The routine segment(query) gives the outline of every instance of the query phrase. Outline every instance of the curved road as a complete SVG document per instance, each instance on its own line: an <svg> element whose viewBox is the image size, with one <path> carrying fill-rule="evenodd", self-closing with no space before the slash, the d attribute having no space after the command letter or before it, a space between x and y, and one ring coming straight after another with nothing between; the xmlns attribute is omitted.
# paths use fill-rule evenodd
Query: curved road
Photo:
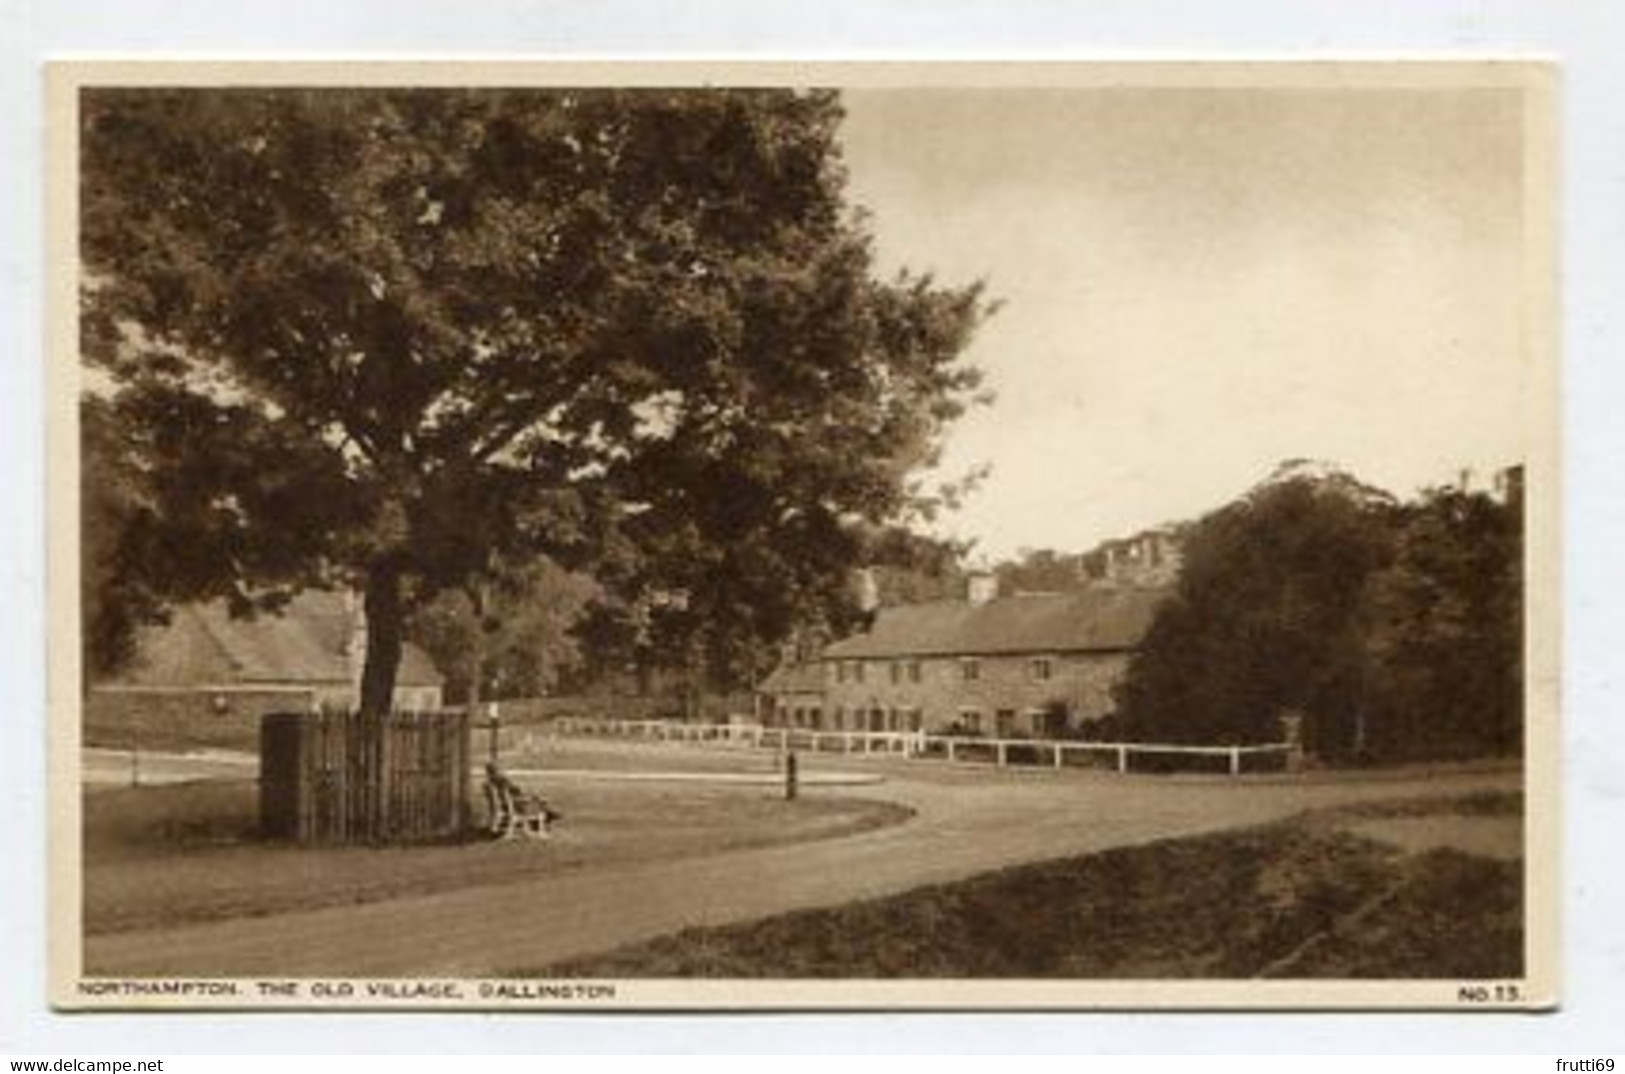
<svg viewBox="0 0 1625 1074"><path fill-rule="evenodd" d="M86 938L83 967L88 975L125 976L383 977L486 976L528 970L699 925L714 925L891 894L1014 864L1265 822L1309 809L1376 799L1517 789L1521 779L1516 771L1374 777L1158 777L1089 772L973 771L924 762L881 762L886 782L829 792L885 798L911 806L918 816L904 824L839 839L568 873L536 880L372 903Z"/></svg>

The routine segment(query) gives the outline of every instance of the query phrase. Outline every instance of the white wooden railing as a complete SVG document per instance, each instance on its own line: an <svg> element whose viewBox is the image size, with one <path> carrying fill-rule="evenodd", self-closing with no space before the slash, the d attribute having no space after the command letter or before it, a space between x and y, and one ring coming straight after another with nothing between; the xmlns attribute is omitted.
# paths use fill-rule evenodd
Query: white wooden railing
<svg viewBox="0 0 1625 1074"><path fill-rule="evenodd" d="M1128 773L1134 755L1180 755L1224 758L1231 775L1241 774L1245 757L1273 754L1289 754L1296 748L1289 743L1213 746L1198 746L1154 743L970 737L914 731L833 730L769 727L756 723L692 723L668 720L629 720L560 716L543 725L558 735L619 737L658 742L686 742L738 747L867 755L880 754L914 758L940 758L952 763L1011 764L1013 755L1032 757L1030 764L1059 768L1068 767L1068 757L1099 756L1119 772Z"/></svg>

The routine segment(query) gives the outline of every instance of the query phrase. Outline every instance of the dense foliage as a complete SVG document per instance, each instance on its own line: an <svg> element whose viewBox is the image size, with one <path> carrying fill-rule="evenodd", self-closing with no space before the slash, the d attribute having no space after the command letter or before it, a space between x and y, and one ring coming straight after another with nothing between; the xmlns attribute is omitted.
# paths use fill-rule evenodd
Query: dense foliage
<svg viewBox="0 0 1625 1074"><path fill-rule="evenodd" d="M1366 594L1369 626L1364 638L1370 674L1366 747L1375 757L1447 758L1519 752L1523 735L1523 586L1521 498L1502 503L1487 496L1446 489L1435 491L1399 513L1393 558L1388 567L1373 578Z"/></svg>
<svg viewBox="0 0 1625 1074"><path fill-rule="evenodd" d="M445 698L452 704L477 703L481 698L540 697L554 691L561 680L580 666L583 660L577 629L592 602L602 594L599 586L588 576L564 570L545 556L521 565L495 568L468 588L443 591L413 614L408 632L425 650L445 677Z"/></svg>

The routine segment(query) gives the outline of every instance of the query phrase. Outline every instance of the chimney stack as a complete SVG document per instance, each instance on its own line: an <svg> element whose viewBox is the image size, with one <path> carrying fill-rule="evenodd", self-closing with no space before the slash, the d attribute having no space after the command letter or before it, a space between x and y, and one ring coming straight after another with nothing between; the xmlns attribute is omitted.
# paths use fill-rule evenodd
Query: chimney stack
<svg viewBox="0 0 1625 1074"><path fill-rule="evenodd" d="M1122 551L1117 544L1108 544L1104 552L1105 563L1102 582L1108 585L1115 585L1121 582L1124 574L1124 568Z"/></svg>

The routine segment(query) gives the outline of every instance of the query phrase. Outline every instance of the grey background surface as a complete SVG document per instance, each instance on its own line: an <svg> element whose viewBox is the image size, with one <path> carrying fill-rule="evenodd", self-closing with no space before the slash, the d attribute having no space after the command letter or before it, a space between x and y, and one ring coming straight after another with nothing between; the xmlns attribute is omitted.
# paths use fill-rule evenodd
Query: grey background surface
<svg viewBox="0 0 1625 1074"><path fill-rule="evenodd" d="M1625 626L1619 595L1625 592L1625 446L1625 308L1617 301L1625 268L1625 71L1625 7L1599 0L1554 6L1537 0L1392 0L1354 5L1296 0L1151 0L1131 5L1066 5L1028 0L825 0L821 4L767 5L750 0L549 2L402 5L381 0L284 0L199 6L153 0L79 0L53 4L0 0L0 190L7 224L0 247L0 466L0 710L8 724L0 757L0 952L0 1052L45 1054L320 1051L511 1052L552 1051L1334 1051L1598 1053L1618 1048L1618 992L1625 983L1625 876L1619 832L1625 829L1625 727L1617 656ZM1564 230L1566 550L1564 1009L1554 1015L1080 1015L583 1017L357 1016L57 1016L45 1007L45 755L43 327L43 62L54 57L474 58L517 56L664 58L1125 58L1552 56L1564 63Z"/></svg>

